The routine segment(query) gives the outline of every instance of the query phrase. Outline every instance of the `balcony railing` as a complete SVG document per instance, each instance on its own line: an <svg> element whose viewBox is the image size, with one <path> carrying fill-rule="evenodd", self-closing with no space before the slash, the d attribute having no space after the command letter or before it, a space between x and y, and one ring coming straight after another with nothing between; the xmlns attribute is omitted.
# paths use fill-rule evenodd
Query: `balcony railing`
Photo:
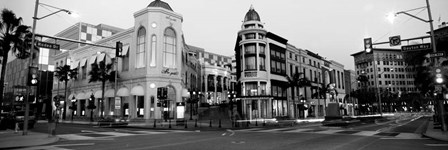
<svg viewBox="0 0 448 150"><path fill-rule="evenodd" d="M257 77L257 72L247 72L247 70L244 74L244 77L249 77L247 78L253 77Z"/></svg>

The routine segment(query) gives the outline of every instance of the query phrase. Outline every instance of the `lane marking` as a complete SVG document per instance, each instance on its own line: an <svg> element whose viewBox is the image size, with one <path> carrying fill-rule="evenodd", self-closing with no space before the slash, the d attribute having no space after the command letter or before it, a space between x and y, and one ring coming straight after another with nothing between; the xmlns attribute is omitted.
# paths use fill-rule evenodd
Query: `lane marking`
<svg viewBox="0 0 448 150"><path fill-rule="evenodd" d="M427 146L435 146L433 147L438 146L444 146L442 147L448 146L448 144L424 144Z"/></svg>
<svg viewBox="0 0 448 150"><path fill-rule="evenodd" d="M291 133L295 133L307 131L314 130L312 129L298 129L294 130L286 131L283 132Z"/></svg>

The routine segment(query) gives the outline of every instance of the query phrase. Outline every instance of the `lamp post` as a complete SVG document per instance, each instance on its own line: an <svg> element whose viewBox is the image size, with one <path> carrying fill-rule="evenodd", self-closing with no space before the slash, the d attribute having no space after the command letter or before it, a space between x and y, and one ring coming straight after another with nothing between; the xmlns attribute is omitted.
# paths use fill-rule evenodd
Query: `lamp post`
<svg viewBox="0 0 448 150"><path fill-rule="evenodd" d="M351 97L352 87L353 83L357 83L361 82L358 80L356 81L355 81L351 83L349 89L348 98L350 101ZM353 106L352 111L352 115L355 116L354 112L355 106L355 102L354 104L353 98L351 101Z"/></svg>
<svg viewBox="0 0 448 150"><path fill-rule="evenodd" d="M31 54L29 58L30 67L34 66L33 63L33 59L32 54L35 48L35 32L37 21L45 18L60 12L65 12L69 14L72 14L72 12L68 10L55 7L45 4L39 3L39 0L36 0L35 5L35 7L33 19L32 34L30 54ZM27 91L25 105L25 111L24 122L23 135L27 135L28 122L29 118L29 95L31 88L30 86L27 86ZM38 5L40 4L52 7L53 8L58 9L58 11L54 12L39 18L37 17L38 9ZM28 73L30 70L31 69L28 69Z"/></svg>
<svg viewBox="0 0 448 150"><path fill-rule="evenodd" d="M385 73L384 71L382 72L377 75L375 75L375 84L376 92L375 92L378 98L378 109L380 110L378 110L380 115L382 116L382 108L381 97L379 92L378 77L379 76L383 74L384 73ZM374 60L375 74L377 74L377 61L376 63L374 58ZM393 71L393 69L390 69L390 71Z"/></svg>
<svg viewBox="0 0 448 150"><path fill-rule="evenodd" d="M195 96L196 92L194 91L190 92L193 94L190 94L190 116L189 120L194 120L192 119L193 113L193 99Z"/></svg>

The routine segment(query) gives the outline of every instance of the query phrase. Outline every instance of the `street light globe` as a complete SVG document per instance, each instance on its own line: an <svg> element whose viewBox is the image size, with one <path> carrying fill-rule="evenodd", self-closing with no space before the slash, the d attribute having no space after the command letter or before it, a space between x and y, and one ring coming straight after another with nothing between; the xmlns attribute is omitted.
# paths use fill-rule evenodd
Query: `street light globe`
<svg viewBox="0 0 448 150"><path fill-rule="evenodd" d="M393 12L389 12L386 17L386 18L389 22L389 23L393 24L396 16L397 15Z"/></svg>

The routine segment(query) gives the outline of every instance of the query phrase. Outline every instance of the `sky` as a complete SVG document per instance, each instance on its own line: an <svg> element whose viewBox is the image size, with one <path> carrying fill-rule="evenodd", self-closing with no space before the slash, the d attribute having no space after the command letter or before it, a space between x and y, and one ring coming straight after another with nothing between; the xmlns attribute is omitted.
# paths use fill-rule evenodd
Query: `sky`
<svg viewBox="0 0 448 150"><path fill-rule="evenodd" d="M390 36L400 35L402 39L425 36L430 29L429 24L405 15L398 15L392 24L387 19L387 15L393 12L404 11L426 6L426 0L275 0L163 0L168 3L175 12L183 16L183 32L187 44L203 48L210 52L228 56L234 55L234 46L236 41L237 33L241 28L242 22L246 13L252 5L260 16L261 20L265 25L265 29L287 39L288 43L296 47L309 50L329 60L333 60L344 65L345 69L354 69L354 58L349 55L363 50L363 39L371 37L374 43L388 41ZM59 13L37 21L36 33L47 35L53 35L79 22L86 22L94 25L105 24L125 29L129 29L134 26L134 13L146 7L152 0L40 0L40 2L52 6L77 12L80 17L74 18L65 13ZM0 9L7 8L11 10L19 17L23 18L22 24L32 26L32 17L34 13L35 0L0 0ZM448 0L429 0L435 30L443 22L448 22ZM427 8L407 12L425 20L429 20ZM56 11L57 9L40 5L38 9L38 18ZM390 47L386 45L379 45L382 47L399 49L400 47Z"/></svg>

